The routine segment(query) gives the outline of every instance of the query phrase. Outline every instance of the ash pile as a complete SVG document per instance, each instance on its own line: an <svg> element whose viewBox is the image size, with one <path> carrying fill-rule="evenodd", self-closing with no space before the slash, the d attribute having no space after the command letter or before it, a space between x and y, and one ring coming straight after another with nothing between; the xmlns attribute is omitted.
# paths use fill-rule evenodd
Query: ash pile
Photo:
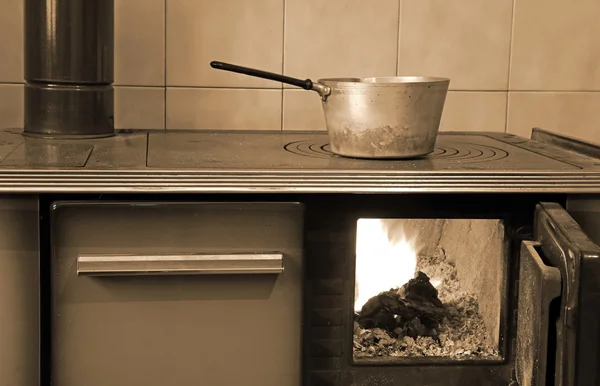
<svg viewBox="0 0 600 386"><path fill-rule="evenodd" d="M439 248L433 256L419 258L415 276L400 288L395 288L381 293L369 299L355 316L353 344L354 358L403 357L442 357L452 359L470 359L498 357L498 349L487 341L485 324L479 312L477 299L471 294L461 289L456 270L453 264L447 261L443 250ZM439 292L429 279L434 278L439 284Z"/></svg>

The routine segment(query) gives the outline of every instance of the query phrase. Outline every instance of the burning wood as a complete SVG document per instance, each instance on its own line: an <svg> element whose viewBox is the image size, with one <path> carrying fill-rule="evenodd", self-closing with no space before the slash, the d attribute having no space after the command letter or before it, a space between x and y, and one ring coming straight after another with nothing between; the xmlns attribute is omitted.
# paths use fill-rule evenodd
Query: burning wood
<svg viewBox="0 0 600 386"><path fill-rule="evenodd" d="M389 356L398 357L432 356L458 358L497 356L497 350L486 341L486 333L483 321L479 313L477 300L471 294L461 291L454 266L445 260L445 256L442 251L437 256L421 259L416 275L400 288L390 289L370 298L355 315L354 342L354 354L356 358ZM431 274L442 289L440 293L432 284L430 280Z"/></svg>
<svg viewBox="0 0 600 386"><path fill-rule="evenodd" d="M368 329L379 328L389 331L395 337L409 336L413 338L420 336L429 336L437 339L438 335L436 330L445 315L443 305L437 295L437 291L431 284L427 275L419 270L415 277L398 290L392 290L381 293L368 300L356 317L356 321L361 328Z"/></svg>

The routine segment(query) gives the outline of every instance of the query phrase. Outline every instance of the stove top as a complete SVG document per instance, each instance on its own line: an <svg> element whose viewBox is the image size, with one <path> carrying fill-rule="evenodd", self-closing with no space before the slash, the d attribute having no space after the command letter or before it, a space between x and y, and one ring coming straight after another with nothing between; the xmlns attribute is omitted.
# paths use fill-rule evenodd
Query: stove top
<svg viewBox="0 0 600 386"><path fill-rule="evenodd" d="M154 168L194 168L261 169L308 169L331 170L369 170L373 171L414 170L426 171L443 170L562 170L578 168L576 166L535 153L484 135L440 135L434 152L428 156L413 160L374 160L356 159L338 156L330 152L327 134L280 134L190 133L172 137L167 134L150 134L148 151L147 166Z"/></svg>
<svg viewBox="0 0 600 386"><path fill-rule="evenodd" d="M334 155L330 152L327 133L201 132L141 132L125 133L111 138L67 141L45 140L24 137L17 131L0 132L0 167L13 168L51 168L120 169L125 168L140 169L193 169L197 170L216 169L260 169L294 170L317 169L321 170L422 171L482 170L491 171L527 170L532 171L567 170L582 169L588 166L586 157L568 157L547 146L537 146L531 141L510 135L491 133L440 133L434 152L428 156L410 160L370 160L347 158Z"/></svg>
<svg viewBox="0 0 600 386"><path fill-rule="evenodd" d="M586 176L586 182L600 191L600 159L546 142L535 141L503 133L474 133L468 132L440 133L434 152L425 157L409 160L364 160L336 156L329 150L328 135L324 132L273 132L123 131L111 138L82 140L47 140L25 137L17 130L0 131L0 185L3 175L10 176L30 174L38 178L43 170L45 177L57 173L83 178L99 173L115 182L119 178L147 178L188 178L199 186L206 182L198 176L211 180L219 176L241 178L248 184L262 172L263 186L265 175L270 177L269 186L293 186L310 180L311 176L330 177L329 181L321 181L319 187L337 181L336 186L344 188L343 180L355 188L360 184L381 188L386 184L396 188L408 181L425 187L427 179L435 179L442 187L445 178L448 186L462 178L464 187L468 185L464 178L480 181L485 177L487 186L505 187L509 175L516 184L518 178L529 178L518 182L522 187L528 183L558 183L567 178L571 179ZM315 179L310 186L318 190ZM597 175L598 183L590 178ZM495 182L503 180L502 186ZM413 180L420 175L420 181Z"/></svg>

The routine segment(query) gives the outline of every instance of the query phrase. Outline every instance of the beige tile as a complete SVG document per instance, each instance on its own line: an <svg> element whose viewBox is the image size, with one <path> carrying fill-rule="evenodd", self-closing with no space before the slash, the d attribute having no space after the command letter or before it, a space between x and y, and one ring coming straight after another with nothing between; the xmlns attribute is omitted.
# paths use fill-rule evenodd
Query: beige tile
<svg viewBox="0 0 600 386"><path fill-rule="evenodd" d="M507 96L507 92L474 92L450 91L447 96L440 126L440 131L494 131L505 132L505 127Z"/></svg>
<svg viewBox="0 0 600 386"><path fill-rule="evenodd" d="M164 129L165 111L165 89L152 87L115 87L115 127L121 129Z"/></svg>
<svg viewBox="0 0 600 386"><path fill-rule="evenodd" d="M510 92L508 108L508 132L530 138L532 128L537 127L575 137L600 143L600 114L598 113L600 104L600 92Z"/></svg>
<svg viewBox="0 0 600 386"><path fill-rule="evenodd" d="M440 131L505 131L505 123L507 96L507 92L474 92L450 91L447 97L440 125ZM283 130L326 130L326 125L320 100L318 96L302 90L284 90L283 117Z"/></svg>
<svg viewBox="0 0 600 386"><path fill-rule="evenodd" d="M24 109L24 86L19 84L0 84L0 128L22 128L24 123L23 113Z"/></svg>
<svg viewBox="0 0 600 386"><path fill-rule="evenodd" d="M222 61L272 72L281 73L282 69L283 23L283 0L204 0L200 1L188 0L167 0L167 84L171 86L238 87L282 88L280 83L212 69L208 64L214 60Z"/></svg>
<svg viewBox="0 0 600 386"><path fill-rule="evenodd" d="M295 77L316 79L326 77L394 76L396 72L397 50L398 16L399 0L379 0L375 2L360 0L338 0L334 1L314 0L287 0L285 15L285 47L284 74Z"/></svg>
<svg viewBox="0 0 600 386"><path fill-rule="evenodd" d="M204 129L211 130L215 129L248 130L281 130L281 116L282 90L246 89L211 89L189 88L167 88L167 129Z"/></svg>
<svg viewBox="0 0 600 386"><path fill-rule="evenodd" d="M303 90L286 90L283 91L283 130L326 130L326 125L320 97L316 93Z"/></svg>
<svg viewBox="0 0 600 386"><path fill-rule="evenodd" d="M165 81L165 0L115 0L115 84L122 85L163 86Z"/></svg>
<svg viewBox="0 0 600 386"><path fill-rule="evenodd" d="M512 50L510 90L548 90L559 91L600 90L600 25L598 21L600 14L600 0L582 0L575 2L560 0L522 0L516 2Z"/></svg>
<svg viewBox="0 0 600 386"><path fill-rule="evenodd" d="M23 1L13 0L0 0L0 82L24 82L24 72L23 68L24 64L23 47L24 43L23 8Z"/></svg>
<svg viewBox="0 0 600 386"><path fill-rule="evenodd" d="M508 82L508 70L511 28L512 4L514 0L496 0L492 1L470 0L451 1L443 0L402 0L398 69L400 75L435 76L451 77L450 90L506 90Z"/></svg>

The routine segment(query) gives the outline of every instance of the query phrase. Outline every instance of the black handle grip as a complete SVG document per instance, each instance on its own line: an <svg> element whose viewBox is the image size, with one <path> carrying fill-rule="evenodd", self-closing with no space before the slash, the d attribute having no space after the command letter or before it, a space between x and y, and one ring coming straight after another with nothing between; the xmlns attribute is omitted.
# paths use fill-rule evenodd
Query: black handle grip
<svg viewBox="0 0 600 386"><path fill-rule="evenodd" d="M302 88L306 90L311 90L313 83L310 79L303 80L260 70L240 66L217 61L212 61L210 64L211 67L217 69L251 76L271 80L280 82Z"/></svg>

